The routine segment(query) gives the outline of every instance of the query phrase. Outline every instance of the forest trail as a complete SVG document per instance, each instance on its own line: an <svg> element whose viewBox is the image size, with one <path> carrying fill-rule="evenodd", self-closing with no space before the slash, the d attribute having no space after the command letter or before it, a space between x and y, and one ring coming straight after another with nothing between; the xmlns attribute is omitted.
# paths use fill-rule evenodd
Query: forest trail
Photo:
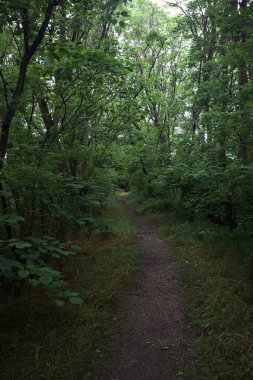
<svg viewBox="0 0 253 380"><path fill-rule="evenodd" d="M121 307L119 319L120 337L113 345L111 355L113 366L110 375L98 377L99 380L165 380L186 379L183 368L187 367L186 362L186 338L184 330L184 306L182 300L182 288L179 278L180 264L168 261L168 246L155 234L155 227L152 223L128 208L121 196L117 199L121 205L133 218L139 227L138 240L143 256L140 265L141 272L137 279L138 285L132 291L128 299Z"/></svg>

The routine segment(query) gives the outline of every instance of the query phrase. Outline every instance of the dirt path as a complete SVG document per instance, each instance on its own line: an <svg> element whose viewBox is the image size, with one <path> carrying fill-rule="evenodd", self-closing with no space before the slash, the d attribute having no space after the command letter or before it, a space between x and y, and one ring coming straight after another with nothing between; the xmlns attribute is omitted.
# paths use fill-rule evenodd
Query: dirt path
<svg viewBox="0 0 253 380"><path fill-rule="evenodd" d="M165 380L186 379L183 368L186 364L186 339L183 327L184 307L182 301L182 291L179 279L179 264L168 261L168 246L155 234L155 226L143 217L132 212L125 204L122 198L117 199L125 210L131 213L140 230L138 236L139 244L144 254L141 263L141 272L138 278L138 286L132 292L125 305L123 303L120 315L120 339L114 343L111 354L113 365L112 373L97 378L101 380Z"/></svg>

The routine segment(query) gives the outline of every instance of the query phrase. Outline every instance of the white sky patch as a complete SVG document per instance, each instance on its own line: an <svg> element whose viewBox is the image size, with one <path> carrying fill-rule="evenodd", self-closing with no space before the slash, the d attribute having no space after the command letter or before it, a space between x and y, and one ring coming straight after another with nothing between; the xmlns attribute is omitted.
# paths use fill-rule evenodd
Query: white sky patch
<svg viewBox="0 0 253 380"><path fill-rule="evenodd" d="M151 0L151 2L156 3L160 5L164 5L166 1L167 0Z"/></svg>
<svg viewBox="0 0 253 380"><path fill-rule="evenodd" d="M163 6L163 8L168 10L168 14L169 12L172 16L176 15L180 13L178 9L176 7L172 7L167 4L168 2L168 0L151 0L152 3L157 4L160 6Z"/></svg>

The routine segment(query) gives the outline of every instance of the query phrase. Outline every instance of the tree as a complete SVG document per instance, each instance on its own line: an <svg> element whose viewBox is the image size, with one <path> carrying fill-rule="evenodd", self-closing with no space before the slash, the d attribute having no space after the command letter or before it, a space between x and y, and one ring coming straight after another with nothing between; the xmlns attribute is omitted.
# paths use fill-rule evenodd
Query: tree
<svg viewBox="0 0 253 380"><path fill-rule="evenodd" d="M2 216L0 220L3 239L2 243L1 275L3 283L10 288L16 281L21 286L24 280L33 285L43 285L63 298L74 296L58 289L64 284L61 274L49 265L52 257L60 259L73 254L63 237L70 227L73 231L81 226L93 227L96 218L114 187L114 179L110 165L105 166L105 161L109 153L111 143L115 140L122 126L122 119L119 109L124 107L124 96L118 97L117 92L124 92L124 77L129 71L129 63L116 56L117 44L114 36L127 15L122 7L123 1L94 2L42 1L39 5L34 1L11 2L7 4L1 3L1 29L3 42L1 56L2 63L0 72L2 88L1 107L1 126L0 155Z"/></svg>

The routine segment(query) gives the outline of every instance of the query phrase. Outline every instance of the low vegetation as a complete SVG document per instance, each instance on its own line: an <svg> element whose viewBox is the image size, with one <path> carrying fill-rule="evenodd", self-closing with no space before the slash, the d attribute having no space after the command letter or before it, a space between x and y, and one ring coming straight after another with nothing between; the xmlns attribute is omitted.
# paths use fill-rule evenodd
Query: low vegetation
<svg viewBox="0 0 253 380"><path fill-rule="evenodd" d="M62 307L58 307L52 304L44 288L39 288L31 293L28 287L18 299L7 295L1 305L0 312L1 330L0 334L1 348L1 380L32 380L47 379L76 380L82 373L83 377L96 368L100 368L108 362L106 351L106 342L116 333L117 315L115 306L119 297L125 294L125 289L133 284L133 275L136 270L136 261L139 255L135 240L136 227L127 215L115 204L113 208L108 208L101 220L105 228L93 232L89 240L86 236L86 231L80 231L76 240L82 249L73 259L62 264L62 271L72 287L78 291L83 300L83 305L75 305L66 304Z"/></svg>
<svg viewBox="0 0 253 380"><path fill-rule="evenodd" d="M201 374L204 379L217 380L225 379L229 380L252 379L253 375L253 368L252 364L253 352L252 342L253 336L253 311L252 304L253 288L247 272L240 264L240 255L239 246L231 248L231 240L216 235L210 236L210 230L205 231L201 225L179 221L171 216L167 220L168 226L161 228L161 235L166 238L171 248L171 257L182 262L183 273L186 289L186 298L188 305L188 317L189 329L194 331L196 335L195 347L196 363L196 373Z"/></svg>
<svg viewBox="0 0 253 380"><path fill-rule="evenodd" d="M147 211L173 210L181 221L173 227L176 241L184 237L180 257L190 263L187 280L195 289L200 315L195 317L203 331L202 370L209 359L212 378L246 378L252 376L249 366L251 351L249 340L251 328L250 313L252 306L250 281L253 271L253 135L252 130L253 108L253 0L213 0L165 1L165 8L150 0L0 0L0 289L4 345L3 360L4 376L38 377L55 378L61 374L74 378L83 361L91 366L101 357L96 332L101 330L97 316L114 296L114 278L128 272L128 247L132 244L128 237L118 237L114 217L105 214L117 189L131 190L136 203L144 202ZM77 335L85 324L93 332L79 339ZM87 242L77 241L72 237L85 231ZM128 228L119 221L117 228ZM110 246L112 240L121 249ZM105 322L110 319L104 312ZM58 349L65 351L58 356ZM28 335L33 343L28 344Z"/></svg>
<svg viewBox="0 0 253 380"><path fill-rule="evenodd" d="M187 327L193 343L192 348L195 352L194 371L196 378L211 380L252 379L253 375L252 359L253 355L253 313L252 302L253 292L251 270L248 265L247 256L244 249L248 244L238 238L235 233L228 230L203 221L189 221L185 215L179 210L164 211L164 203L152 200L148 202L138 203L139 212L143 212L157 224L158 232L170 247L170 259L181 262L185 301L187 305ZM136 207L136 202L132 198L129 203ZM240 262L244 254L244 264Z"/></svg>

